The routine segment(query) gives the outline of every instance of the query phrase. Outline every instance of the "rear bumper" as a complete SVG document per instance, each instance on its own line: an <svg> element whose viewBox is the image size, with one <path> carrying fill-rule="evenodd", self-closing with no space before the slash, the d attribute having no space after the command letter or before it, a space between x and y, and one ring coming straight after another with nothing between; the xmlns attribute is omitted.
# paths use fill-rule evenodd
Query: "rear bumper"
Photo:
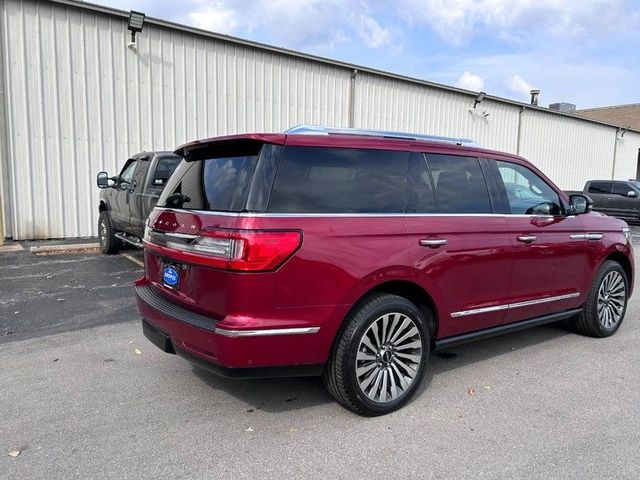
<svg viewBox="0 0 640 480"><path fill-rule="evenodd" d="M138 310L143 320L143 332L148 339L165 352L178 354L203 367L223 376L235 378L246 377L307 376L321 374L324 366L324 350L318 337L319 327L302 326L289 328L259 329L252 329L249 321L244 329L234 329L224 328L224 323L188 310L170 302L155 291L151 285L143 281L137 284L136 291Z"/></svg>

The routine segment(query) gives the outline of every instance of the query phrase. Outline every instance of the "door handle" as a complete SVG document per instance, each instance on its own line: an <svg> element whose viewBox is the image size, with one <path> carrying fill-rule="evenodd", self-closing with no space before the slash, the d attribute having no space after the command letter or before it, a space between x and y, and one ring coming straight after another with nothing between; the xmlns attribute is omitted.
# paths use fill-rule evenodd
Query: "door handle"
<svg viewBox="0 0 640 480"><path fill-rule="evenodd" d="M419 242L421 246L423 246L433 248L438 248L447 244L447 240L445 239L421 239Z"/></svg>
<svg viewBox="0 0 640 480"><path fill-rule="evenodd" d="M521 235L517 237L517 240L524 243L529 244L535 241L536 240L536 236L530 235Z"/></svg>

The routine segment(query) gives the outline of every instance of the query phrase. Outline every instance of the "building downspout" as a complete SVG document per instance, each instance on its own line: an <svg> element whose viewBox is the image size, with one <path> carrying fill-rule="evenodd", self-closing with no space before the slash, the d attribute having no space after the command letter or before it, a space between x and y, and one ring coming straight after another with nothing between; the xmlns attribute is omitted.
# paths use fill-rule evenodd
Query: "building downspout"
<svg viewBox="0 0 640 480"><path fill-rule="evenodd" d="M620 128L617 128L615 132L614 142L613 157L611 176L611 180L614 180L615 176L615 171L617 155L618 135Z"/></svg>
<svg viewBox="0 0 640 480"><path fill-rule="evenodd" d="M355 101L356 85L356 81L358 70L354 69L350 77L349 94L348 127L353 129L355 126Z"/></svg>
<svg viewBox="0 0 640 480"><path fill-rule="evenodd" d="M518 118L517 135L517 141L516 154L519 155L521 154L521 147L522 125L522 117L524 112L526 108L525 106L522 106L519 112Z"/></svg>

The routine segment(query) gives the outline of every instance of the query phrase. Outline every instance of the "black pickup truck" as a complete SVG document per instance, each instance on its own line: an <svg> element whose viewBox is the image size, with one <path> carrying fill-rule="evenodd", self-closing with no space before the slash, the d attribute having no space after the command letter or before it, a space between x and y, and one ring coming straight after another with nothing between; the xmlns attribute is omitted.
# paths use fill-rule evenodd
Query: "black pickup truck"
<svg viewBox="0 0 640 480"><path fill-rule="evenodd" d="M631 221L640 221L640 182L636 180L593 180L586 182L583 191L565 191L568 195L575 194L583 194L589 196L593 201L593 210L601 212L608 215Z"/></svg>
<svg viewBox="0 0 640 480"><path fill-rule="evenodd" d="M183 158L171 152L157 151L155 152L144 152L133 156L126 162L119 175L110 178L106 172L99 172L97 176L97 184L101 191L99 206L98 232L101 252L107 254L116 253L121 246L123 241L141 247L141 240L144 234L144 227L146 219L155 205L169 178Z"/></svg>

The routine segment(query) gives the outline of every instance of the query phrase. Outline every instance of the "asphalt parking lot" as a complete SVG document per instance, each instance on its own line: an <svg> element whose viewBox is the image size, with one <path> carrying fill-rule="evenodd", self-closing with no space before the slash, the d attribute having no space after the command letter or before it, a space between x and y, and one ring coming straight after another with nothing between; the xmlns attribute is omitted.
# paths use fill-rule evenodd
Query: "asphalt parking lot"
<svg viewBox="0 0 640 480"><path fill-rule="evenodd" d="M602 341L575 335L560 325L550 325L456 348L432 357L422 390L407 407L390 415L371 419L358 417L337 405L327 394L319 378L238 381L223 379L193 367L181 358L163 353L143 338L134 305L131 283L141 272L138 251L127 251L125 256L102 257L91 253L37 257L26 252L0 253L0 479L94 478L480 478L637 479L640 475L640 295L637 290L618 335ZM640 242L640 227L633 227L636 242Z"/></svg>

